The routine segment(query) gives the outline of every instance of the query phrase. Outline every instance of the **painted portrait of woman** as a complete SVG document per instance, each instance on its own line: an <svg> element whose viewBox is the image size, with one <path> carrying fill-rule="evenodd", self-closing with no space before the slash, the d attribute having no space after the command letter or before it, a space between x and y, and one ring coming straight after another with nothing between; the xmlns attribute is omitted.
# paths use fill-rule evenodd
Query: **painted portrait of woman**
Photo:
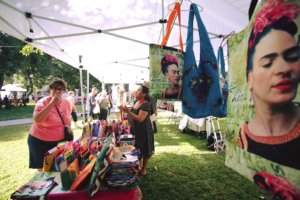
<svg viewBox="0 0 300 200"><path fill-rule="evenodd" d="M300 2L291 0L262 0L256 8L247 28L230 39L228 45L230 67L229 72L229 101L228 112L231 117L227 117L226 146L226 155L225 164L270 193L273 199L300 199L300 114L299 99L300 93L298 89L300 78L300 57L299 38Z"/></svg>
<svg viewBox="0 0 300 200"><path fill-rule="evenodd" d="M300 169L300 157L298 154L300 151L300 110L299 105L293 102L296 96L300 78L300 49L296 38L297 28L295 21L300 11L299 5L292 3L285 3L281 0L277 1L266 1L266 6L263 7L257 15L253 25L248 43L247 65L246 76L249 89L253 99L255 115L250 121L244 123L239 131L238 140L238 146L243 149L276 163L296 169Z"/></svg>
<svg viewBox="0 0 300 200"><path fill-rule="evenodd" d="M161 99L181 99L182 95L182 88L180 84L181 77L179 67L179 65L176 57L172 55L169 54L162 57L161 62L161 71L166 78L168 79L169 83L169 87L162 91Z"/></svg>

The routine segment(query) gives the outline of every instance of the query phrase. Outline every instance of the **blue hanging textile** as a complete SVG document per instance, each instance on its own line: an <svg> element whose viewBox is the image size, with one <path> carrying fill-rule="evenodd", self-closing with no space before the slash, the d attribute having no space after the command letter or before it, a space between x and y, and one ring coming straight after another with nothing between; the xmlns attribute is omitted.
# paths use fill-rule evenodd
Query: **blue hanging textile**
<svg viewBox="0 0 300 200"><path fill-rule="evenodd" d="M225 65L224 59L223 48L221 45L218 50L218 64L221 69L221 73L223 81L222 79L221 83L222 81L221 88L223 101L222 99L222 113L219 114L219 117L226 117L227 115L227 108L228 90L228 83L226 78Z"/></svg>
<svg viewBox="0 0 300 200"><path fill-rule="evenodd" d="M192 3L190 7L189 19L188 26L188 32L186 44L186 52L184 61L183 80L183 95L182 100L183 108L183 112L189 116L193 118L200 118L208 116L222 117L226 116L223 111L223 104L224 102L221 90L218 69L217 60L212 47L208 34L204 25L202 21L196 4ZM199 32L200 42L200 58L199 65L197 65L193 49L193 27L194 15L196 19Z"/></svg>

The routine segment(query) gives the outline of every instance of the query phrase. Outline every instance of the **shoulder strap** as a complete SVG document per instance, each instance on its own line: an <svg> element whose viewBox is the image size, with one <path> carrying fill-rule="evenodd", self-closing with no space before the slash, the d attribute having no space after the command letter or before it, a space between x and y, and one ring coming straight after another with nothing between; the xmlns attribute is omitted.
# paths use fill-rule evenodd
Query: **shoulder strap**
<svg viewBox="0 0 300 200"><path fill-rule="evenodd" d="M196 18L200 41L200 58L199 63L209 60L210 62L217 63L217 60L214 53L213 48L211 43L206 29L201 19L198 7L195 3L192 3L190 7L189 17L188 24L188 29L186 47L186 54L188 53L187 51L191 51L190 54L193 54L193 45L194 41L193 38L193 34L194 28L193 30L194 15Z"/></svg>
<svg viewBox="0 0 300 200"><path fill-rule="evenodd" d="M167 44L170 34L172 30L173 26L176 17L176 13L178 15L179 29L179 40L180 48L183 52L183 44L181 30L181 20L180 7L180 3L178 2L176 2L173 9L170 14L168 19L166 29L166 33L162 41L161 45L164 46Z"/></svg>
<svg viewBox="0 0 300 200"><path fill-rule="evenodd" d="M224 59L223 48L221 45L218 50L218 63L221 69L221 73L223 78L226 79L225 64Z"/></svg>
<svg viewBox="0 0 300 200"><path fill-rule="evenodd" d="M56 105L55 106L55 107L61 119L64 126L65 126L64 120L63 119Z"/></svg>

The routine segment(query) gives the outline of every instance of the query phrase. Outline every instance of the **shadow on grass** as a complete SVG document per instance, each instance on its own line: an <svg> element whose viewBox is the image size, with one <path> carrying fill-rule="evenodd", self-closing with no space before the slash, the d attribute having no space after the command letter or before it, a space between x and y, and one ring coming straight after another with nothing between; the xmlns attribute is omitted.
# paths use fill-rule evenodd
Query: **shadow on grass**
<svg viewBox="0 0 300 200"><path fill-rule="evenodd" d="M3 108L1 110L0 121L10 120L17 119L32 118L33 110L34 112L34 106L36 105L30 104L26 106L17 107L13 107L13 108L8 110Z"/></svg>
<svg viewBox="0 0 300 200"><path fill-rule="evenodd" d="M163 146L180 146L184 145L189 144L195 147L196 149L204 151L208 151L206 145L206 140L204 139L200 139L195 135L181 133L178 128L178 125L170 124L166 125L159 125L158 128L158 133L154 134L155 137L156 147Z"/></svg>
<svg viewBox="0 0 300 200"><path fill-rule="evenodd" d="M178 125L166 125L160 124L158 128L158 133L155 134L155 152L149 163L148 175L141 181L141 189L143 193L143 199L163 199L167 200L180 199L194 200L203 199L258 199L260 195L267 195L267 193L259 188L253 183L229 168L225 166L225 152L217 154L207 149L205 139L200 139L194 135L180 133L178 129Z"/></svg>
<svg viewBox="0 0 300 200"><path fill-rule="evenodd" d="M27 125L22 125L8 126L0 127L0 145L2 142L11 141L21 141L28 137L29 131L31 124L25 124Z"/></svg>
<svg viewBox="0 0 300 200"><path fill-rule="evenodd" d="M257 200L261 195L267 195L264 191L260 189L253 183L238 174L224 165L224 155L210 154L203 154L183 155L172 153L161 153L153 156L149 163L148 174L141 181L140 187L142 191L144 200L160 199L169 200L179 199L194 200L218 199L222 200L226 199L230 200L237 199Z"/></svg>

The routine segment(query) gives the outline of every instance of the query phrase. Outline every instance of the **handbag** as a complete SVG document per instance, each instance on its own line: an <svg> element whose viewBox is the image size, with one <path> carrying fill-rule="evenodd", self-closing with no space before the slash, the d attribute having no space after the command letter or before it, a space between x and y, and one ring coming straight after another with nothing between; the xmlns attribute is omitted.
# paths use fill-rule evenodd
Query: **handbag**
<svg viewBox="0 0 300 200"><path fill-rule="evenodd" d="M64 126L64 140L67 141L73 141L74 137L74 133L73 132L69 127L65 125L64 121L56 105L55 106L55 107L59 115Z"/></svg>
<svg viewBox="0 0 300 200"><path fill-rule="evenodd" d="M223 104L223 100L221 92L217 60L214 53L213 48L209 39L208 34L204 25L202 21L196 4L192 3L190 7L187 38L186 45L186 50L184 62L183 79L183 96L182 98L183 112L189 116L193 118L202 118L211 115L217 117L224 117L224 113L222 112ZM198 66L196 61L193 49L193 27L194 15L196 19L199 32L200 44L200 60Z"/></svg>
<svg viewBox="0 0 300 200"><path fill-rule="evenodd" d="M169 16L166 28L166 33L160 45L156 44L150 44L149 49L150 49L149 54L150 77L150 81L151 87L150 96L151 96L157 99L181 99L182 94L181 85L181 74L183 66L184 57L183 46L181 31L181 22L180 7L180 3L176 2ZM179 28L179 42L180 50L172 47L166 46L172 29L173 23L175 22L176 16L178 16ZM175 69L176 74L178 77L175 82L168 78L169 76ZM174 88L174 84L177 88L175 89L171 89L171 85ZM172 72L170 67L173 67Z"/></svg>
<svg viewBox="0 0 300 200"><path fill-rule="evenodd" d="M100 106L98 102L97 101L94 109L93 108L93 113L96 114L100 114Z"/></svg>

